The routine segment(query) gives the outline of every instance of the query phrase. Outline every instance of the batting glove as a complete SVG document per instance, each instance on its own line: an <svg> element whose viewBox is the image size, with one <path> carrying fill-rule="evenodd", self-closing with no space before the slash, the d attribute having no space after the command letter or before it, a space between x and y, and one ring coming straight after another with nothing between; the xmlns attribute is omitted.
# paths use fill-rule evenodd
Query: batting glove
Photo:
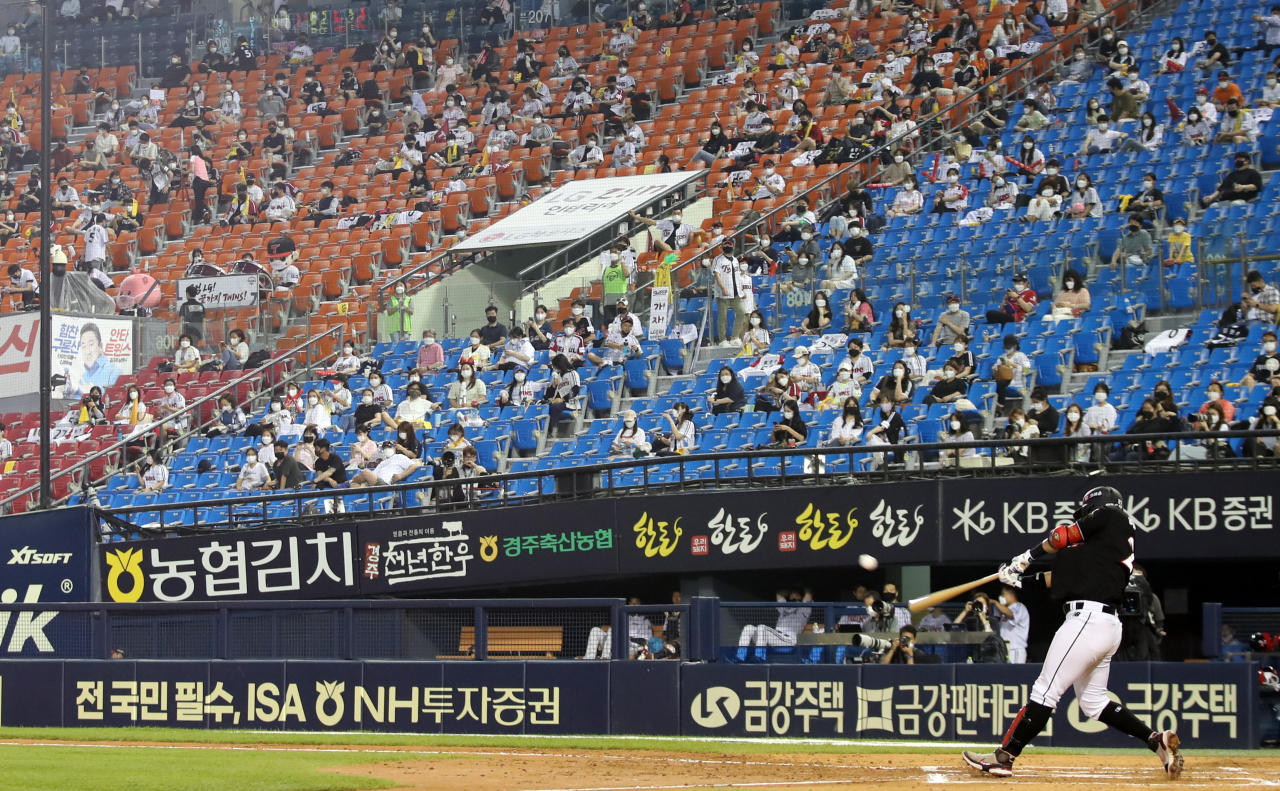
<svg viewBox="0 0 1280 791"><path fill-rule="evenodd" d="M998 579L1004 584L1016 588L1022 588L1022 583L1020 573L1012 566L1006 564L1000 566Z"/></svg>
<svg viewBox="0 0 1280 791"><path fill-rule="evenodd" d="M1032 561L1031 553L1028 551L1017 556L1011 560L1008 566L1018 573L1025 571Z"/></svg>

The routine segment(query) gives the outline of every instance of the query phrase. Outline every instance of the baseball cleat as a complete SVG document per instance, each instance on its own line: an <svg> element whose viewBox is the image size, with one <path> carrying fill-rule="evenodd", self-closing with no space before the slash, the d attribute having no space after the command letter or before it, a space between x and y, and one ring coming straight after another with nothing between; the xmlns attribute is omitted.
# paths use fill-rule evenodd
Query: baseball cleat
<svg viewBox="0 0 1280 791"><path fill-rule="evenodd" d="M1151 739L1153 750L1163 763L1167 776L1171 779L1178 779L1182 773L1184 761L1183 756L1179 753L1180 740L1176 733L1170 729L1165 731L1153 733Z"/></svg>
<svg viewBox="0 0 1280 791"><path fill-rule="evenodd" d="M1013 773L1013 757L998 748L995 752L987 754L979 754L969 751L964 751L961 756L967 765L986 774L999 777L1010 777Z"/></svg>

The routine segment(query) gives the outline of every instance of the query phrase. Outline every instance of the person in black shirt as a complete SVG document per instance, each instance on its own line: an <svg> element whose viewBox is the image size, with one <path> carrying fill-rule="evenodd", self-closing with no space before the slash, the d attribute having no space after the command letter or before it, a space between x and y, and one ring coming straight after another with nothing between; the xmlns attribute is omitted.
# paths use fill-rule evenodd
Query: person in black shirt
<svg viewBox="0 0 1280 791"><path fill-rule="evenodd" d="M280 132L276 121L272 121L268 123L268 133L263 139L261 145L260 153L265 156L278 156L283 157L286 150L286 140L284 135Z"/></svg>
<svg viewBox="0 0 1280 791"><path fill-rule="evenodd" d="M207 50L206 54L197 67L200 73L205 74L212 72L217 72L226 71L226 57L218 51L218 46L215 40L210 39L207 43Z"/></svg>
<svg viewBox="0 0 1280 791"><path fill-rule="evenodd" d="M860 226L852 226L850 230L851 236L842 242L845 254L854 258L860 270L869 263L874 254L874 249L872 243L866 236Z"/></svg>
<svg viewBox="0 0 1280 791"><path fill-rule="evenodd" d="M900 359L894 362L891 373L882 377L873 390L869 398L874 402L882 396L887 397L894 403L901 404L909 404L914 392L915 386L908 375L905 363Z"/></svg>
<svg viewBox="0 0 1280 791"><path fill-rule="evenodd" d="M865 434L865 444L869 446L890 445L898 445L901 437L906 434L907 428L902 416L895 408L892 399L888 393L880 395L877 401L879 414L873 412L864 418L864 426L870 427ZM876 453L874 458L878 467L881 463L883 454ZM895 463L901 463L901 454L895 453L893 459Z"/></svg>
<svg viewBox="0 0 1280 791"><path fill-rule="evenodd" d="M326 95L323 83L316 78L316 73L314 69L308 69L305 73L305 80L300 92L300 98L303 104L308 105L326 101Z"/></svg>
<svg viewBox="0 0 1280 791"><path fill-rule="evenodd" d="M182 333L189 335L194 343L198 344L203 340L206 311L202 303L197 298L200 289L195 285L189 285L186 290L187 299L180 307L178 313L183 325Z"/></svg>
<svg viewBox="0 0 1280 791"><path fill-rule="evenodd" d="M548 319L548 308L543 305L537 305L535 309L535 317L527 322L527 336L536 352L550 349L555 333L552 323Z"/></svg>
<svg viewBox="0 0 1280 791"><path fill-rule="evenodd" d="M191 75L190 68L184 63L180 54L175 53L171 56L169 64L162 73L158 86L166 90L186 85Z"/></svg>
<svg viewBox="0 0 1280 791"><path fill-rule="evenodd" d="M745 391L732 368L725 366L720 370L716 387L712 400L712 413L716 415L733 412L740 412L744 408L746 401Z"/></svg>
<svg viewBox="0 0 1280 791"><path fill-rule="evenodd" d="M937 74L936 67L930 58L923 62L923 68L915 73L910 80L911 93L918 95L924 90L935 91L943 86L942 78Z"/></svg>
<svg viewBox="0 0 1280 791"><path fill-rule="evenodd" d="M1060 162L1056 159L1049 159L1046 163L1044 174L1037 185L1035 194L1042 194L1046 187L1051 187L1056 195L1069 195L1071 188L1067 180L1060 172Z"/></svg>
<svg viewBox="0 0 1280 791"><path fill-rule="evenodd" d="M338 87L338 94L342 97L349 100L357 98L360 87L359 81L355 75L352 67L346 66L343 70Z"/></svg>
<svg viewBox="0 0 1280 791"><path fill-rule="evenodd" d="M384 410L384 405L376 401L373 389L365 388L351 418L351 424L352 428L364 427L370 429L375 427L384 422L382 417ZM344 426L344 430L351 430Z"/></svg>
<svg viewBox="0 0 1280 791"><path fill-rule="evenodd" d="M1273 386L1280 383L1280 352L1277 352L1277 334L1271 330L1262 334L1262 345L1263 353L1256 358L1251 368L1241 382L1242 387L1251 388L1256 384L1261 383Z"/></svg>
<svg viewBox="0 0 1280 791"><path fill-rule="evenodd" d="M1260 175L1252 166L1251 156L1246 152L1238 152L1235 158L1235 170L1225 177L1216 191L1201 199L1202 208L1207 208L1216 202L1253 201L1260 197L1262 182Z"/></svg>
<svg viewBox="0 0 1280 791"><path fill-rule="evenodd" d="M754 152L757 157L778 153L781 139L780 135L775 131L772 119L767 117L762 120L764 131L756 140Z"/></svg>
<svg viewBox="0 0 1280 791"><path fill-rule="evenodd" d="M256 55L245 36L240 36L227 67L228 71L242 71L249 72L254 70L257 66Z"/></svg>
<svg viewBox="0 0 1280 791"><path fill-rule="evenodd" d="M287 489L297 489L302 483L304 479L303 469L289 453L288 443L283 440L277 440L273 447L277 458L271 469L272 481L271 487L278 490Z"/></svg>
<svg viewBox="0 0 1280 791"><path fill-rule="evenodd" d="M1228 66L1230 62L1230 53L1226 46L1220 42L1216 33L1211 30L1205 32L1204 48L1196 65L1200 67L1207 77L1212 71Z"/></svg>
<svg viewBox="0 0 1280 791"><path fill-rule="evenodd" d="M713 164L715 160L725 156L732 148L729 138L723 133L722 124L717 120L712 123L708 139L691 159L691 162L704 162L709 166Z"/></svg>
<svg viewBox="0 0 1280 791"><path fill-rule="evenodd" d="M1000 567L999 578L1007 586L1022 588L1022 574L1034 560L1055 554L1052 576L1047 578L1053 600L1063 605L1066 617L1053 640L1026 703L1013 722L1000 747L986 755L965 751L962 758L970 767L995 776L1012 776L1014 759L1042 731L1066 690L1075 685L1081 714L1141 740L1161 760L1169 779L1178 779L1183 767L1179 738L1173 730L1154 731L1131 713L1123 704L1109 700L1107 689L1110 660L1121 644L1122 626L1118 615L1134 566L1134 522L1125 510L1121 493L1106 486L1087 491L1073 517L1075 522L1055 527L1048 538Z"/></svg>
<svg viewBox="0 0 1280 791"><path fill-rule="evenodd" d="M387 127L388 119L380 101L376 100L368 101L368 111L364 119L367 127L367 136L372 137L382 135Z"/></svg>
<svg viewBox="0 0 1280 791"><path fill-rule="evenodd" d="M1031 393L1032 408L1026 413L1027 420L1035 422L1041 436L1047 437L1057 433L1060 422L1060 416L1058 412L1048 401L1048 395L1044 387L1036 386Z"/></svg>
<svg viewBox="0 0 1280 791"><path fill-rule="evenodd" d="M343 488L347 481L347 473L344 460L337 453L332 451L330 443L327 439L317 439L314 443L317 457L314 463L315 477L313 481L318 489L330 489Z"/></svg>
<svg viewBox="0 0 1280 791"><path fill-rule="evenodd" d="M915 649L914 644L917 634L917 628L908 624L901 627L899 631L899 638L893 641L890 650L884 654L880 660L880 664L902 664L915 665Z"/></svg>
<svg viewBox="0 0 1280 791"><path fill-rule="evenodd" d="M949 361L943 366L943 378L936 383L931 391L924 399L924 404L929 405L936 403L950 403L958 400L967 394L967 385L964 379L958 377L959 371L955 362Z"/></svg>
<svg viewBox="0 0 1280 791"><path fill-rule="evenodd" d="M795 447L803 444L807 437L807 427L800 415L799 406L796 401L788 399L782 403L779 421L774 422L772 436L774 447Z"/></svg>
<svg viewBox="0 0 1280 791"><path fill-rule="evenodd" d="M1164 205L1164 192L1157 187L1157 177L1152 171L1143 175L1142 190L1130 200L1127 206L1127 211L1132 215L1137 215L1148 225L1154 220L1158 212ZM1150 113L1144 114L1144 118Z"/></svg>
<svg viewBox="0 0 1280 791"><path fill-rule="evenodd" d="M486 323L477 330L480 334L481 343L490 347L492 351L499 352L506 342L508 331L505 325L498 322L498 312L495 306L489 305L485 311Z"/></svg>

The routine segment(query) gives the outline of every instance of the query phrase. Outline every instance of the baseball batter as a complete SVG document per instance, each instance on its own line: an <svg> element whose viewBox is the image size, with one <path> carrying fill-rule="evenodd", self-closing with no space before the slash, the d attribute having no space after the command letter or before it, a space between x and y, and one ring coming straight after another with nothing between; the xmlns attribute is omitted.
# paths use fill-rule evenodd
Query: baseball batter
<svg viewBox="0 0 1280 791"><path fill-rule="evenodd" d="M1117 489L1099 486L1086 493L1074 515L1075 523L1055 528L1047 539L1000 568L1000 581L1020 588L1021 574L1035 560L1047 555L1055 555L1050 587L1053 600L1062 602L1066 619L1056 633L1028 700L1011 725L1001 745L992 753L984 755L965 750L962 757L969 766L989 775L1005 777L1013 775L1013 763L1024 748L1041 732L1068 686L1074 686L1081 711L1087 716L1137 738L1159 757L1169 778L1176 779L1182 774L1183 758L1178 751L1179 739L1174 731L1154 732L1121 704L1109 701L1107 690L1111 658L1120 646L1122 630L1119 611L1134 562L1134 528Z"/></svg>

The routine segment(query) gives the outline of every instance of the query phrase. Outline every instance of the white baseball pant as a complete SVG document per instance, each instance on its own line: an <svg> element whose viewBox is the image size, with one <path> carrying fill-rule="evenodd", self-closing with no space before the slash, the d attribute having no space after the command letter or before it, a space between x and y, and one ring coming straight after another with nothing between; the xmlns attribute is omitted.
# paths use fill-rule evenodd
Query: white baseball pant
<svg viewBox="0 0 1280 791"><path fill-rule="evenodd" d="M595 627L591 629L584 658L589 659L611 659L611 644L610 633L601 627Z"/></svg>
<svg viewBox="0 0 1280 791"><path fill-rule="evenodd" d="M1023 648L1018 649L1010 648L1008 652L1009 654L1009 664L1025 664L1027 660L1027 649Z"/></svg>
<svg viewBox="0 0 1280 791"><path fill-rule="evenodd" d="M796 634L782 632L772 627L765 625L747 625L740 634L739 646L744 647L752 645L761 646L794 646L796 642Z"/></svg>
<svg viewBox="0 0 1280 791"><path fill-rule="evenodd" d="M1081 711L1091 719L1096 719L1109 702L1107 691L1111 658L1121 645L1122 629L1119 617L1102 612L1102 605L1094 602L1082 602L1084 609L1070 611L1055 635L1043 664L1041 673L1032 687L1029 700L1054 709L1069 686L1074 686Z"/></svg>

